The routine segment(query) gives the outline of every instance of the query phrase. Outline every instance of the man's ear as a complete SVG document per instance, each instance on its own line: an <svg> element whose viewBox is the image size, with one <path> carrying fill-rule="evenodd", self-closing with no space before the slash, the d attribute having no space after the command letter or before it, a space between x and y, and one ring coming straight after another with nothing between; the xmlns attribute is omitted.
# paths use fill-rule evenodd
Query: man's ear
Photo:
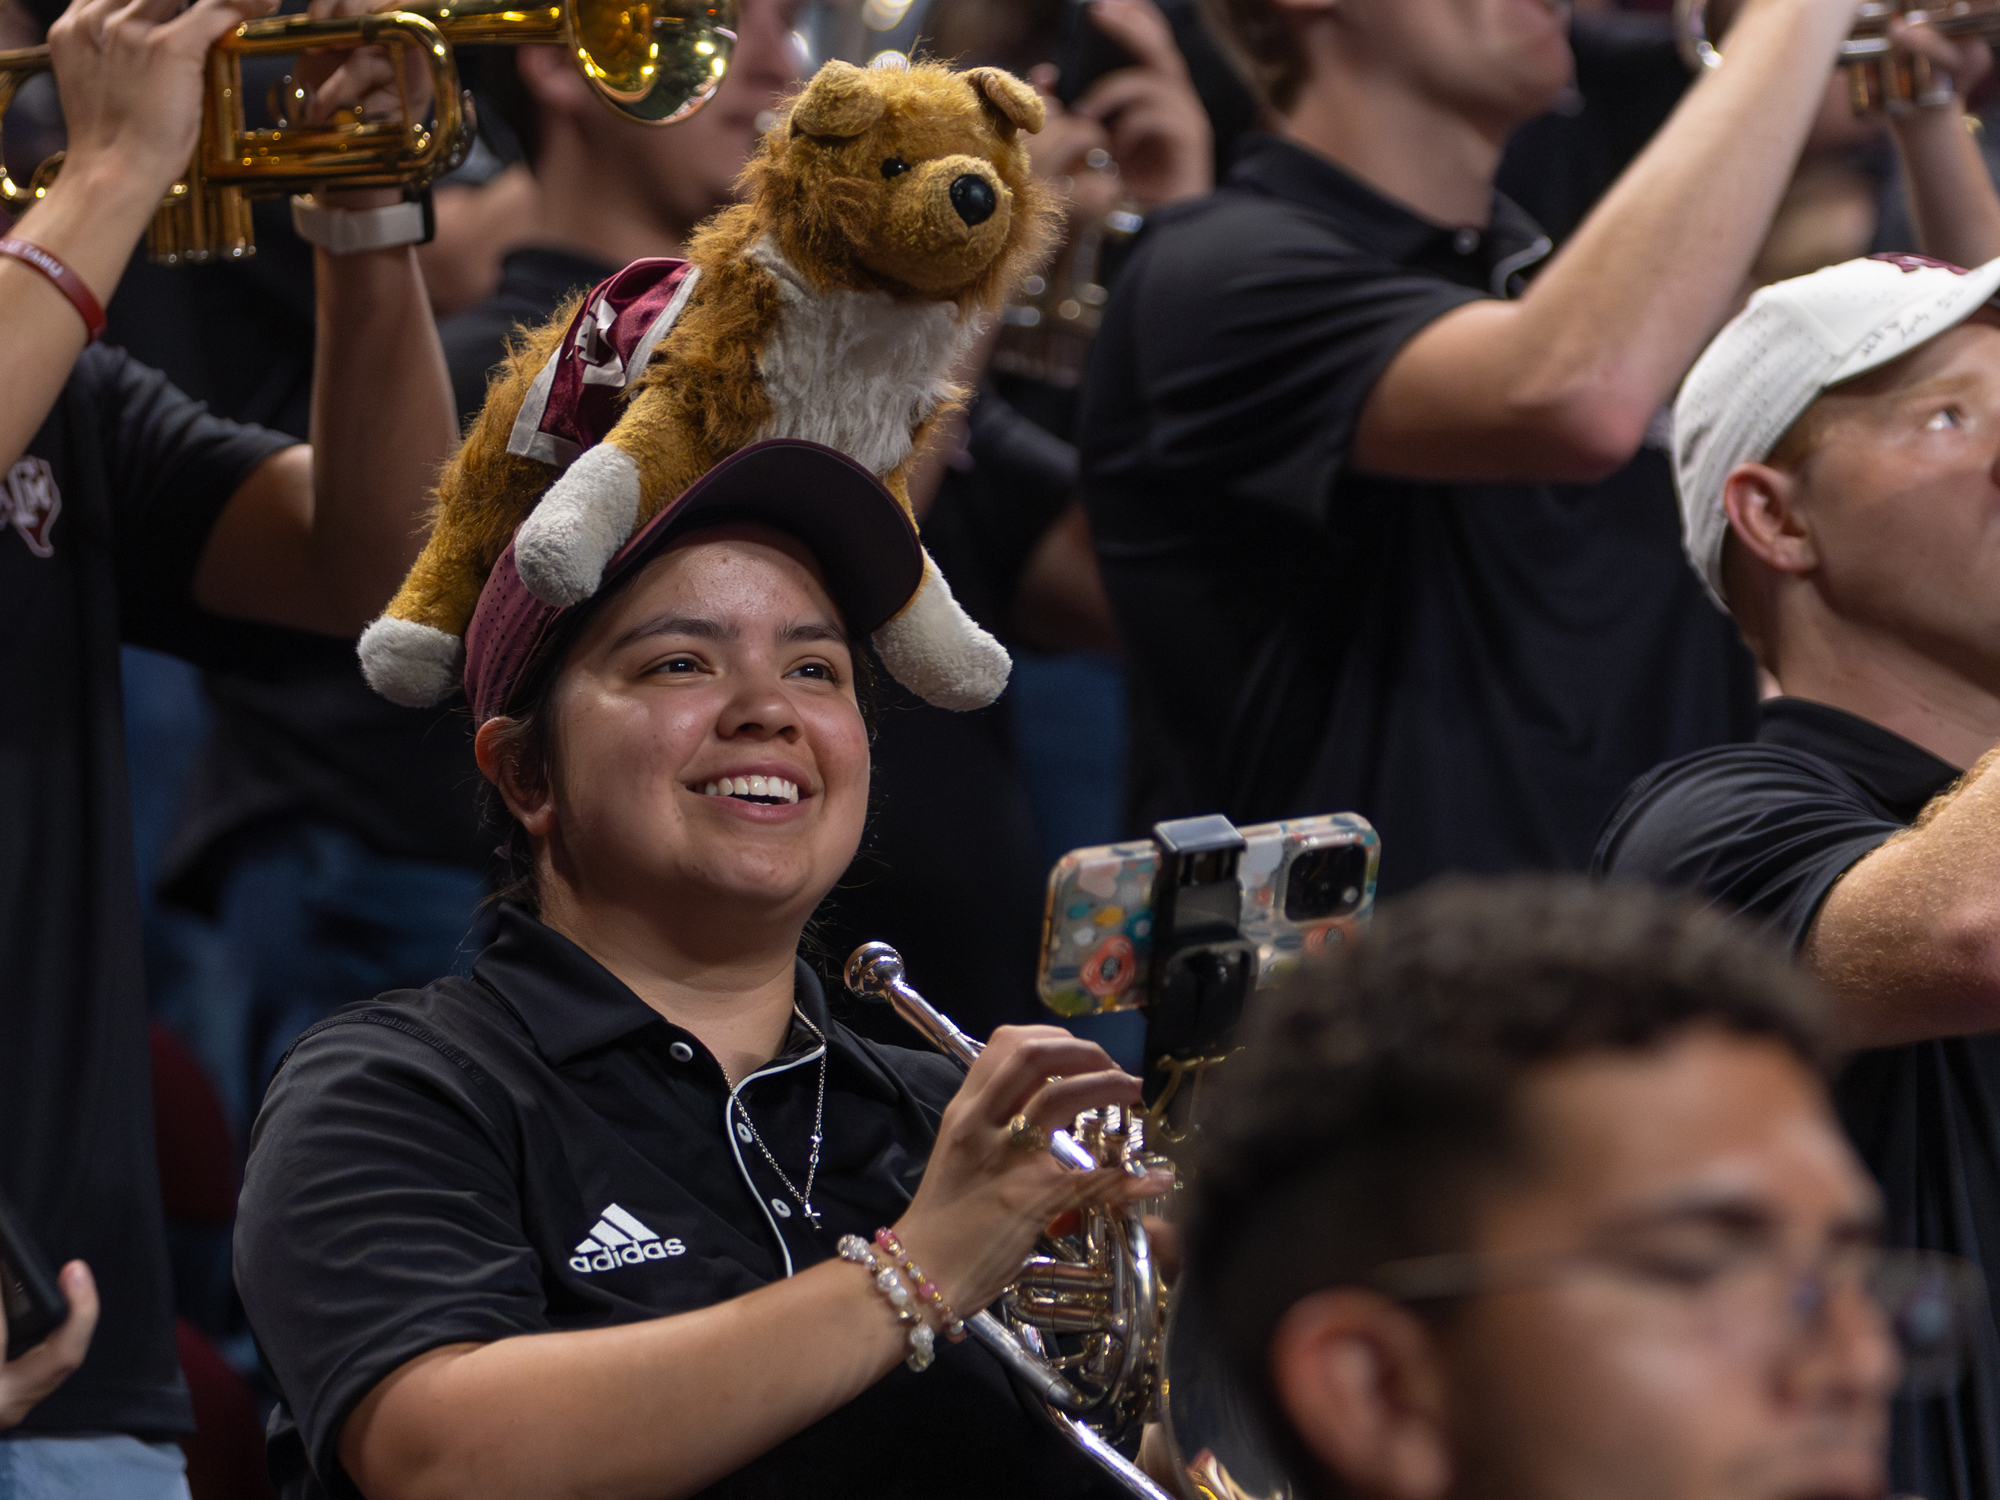
<svg viewBox="0 0 2000 1500"><path fill-rule="evenodd" d="M880 118L886 106L883 96L871 83L867 71L837 59L824 64L795 103L789 118L792 132L821 137L852 138L863 134Z"/></svg>
<svg viewBox="0 0 2000 1500"><path fill-rule="evenodd" d="M546 838L554 823L553 795L548 787L529 785L506 741L506 732L512 721L495 717L481 724L475 735L475 760L483 776L495 786L513 817L531 837Z"/></svg>
<svg viewBox="0 0 2000 1500"><path fill-rule="evenodd" d="M1396 1500L1437 1500L1453 1479L1444 1413L1446 1384L1437 1346L1422 1322L1403 1307L1376 1293L1355 1288L1335 1288L1310 1295L1288 1310L1275 1331L1269 1356L1277 1397L1301 1442L1351 1489Z"/></svg>
<svg viewBox="0 0 2000 1500"><path fill-rule="evenodd" d="M1750 558L1779 573L1802 574L1811 571L1819 562L1809 521L1802 508L1802 485L1796 475L1759 463L1742 463L1732 470L1723 483L1722 502L1737 546Z"/></svg>

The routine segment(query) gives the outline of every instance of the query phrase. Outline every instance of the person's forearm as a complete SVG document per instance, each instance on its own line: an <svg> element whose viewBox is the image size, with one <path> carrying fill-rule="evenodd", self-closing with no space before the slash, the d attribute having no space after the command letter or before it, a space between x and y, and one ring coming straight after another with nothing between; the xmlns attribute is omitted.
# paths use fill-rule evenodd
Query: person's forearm
<svg viewBox="0 0 2000 1500"><path fill-rule="evenodd" d="M908 1352L904 1334L862 1268L837 1260L711 1308L611 1329L520 1337L411 1362L363 1400L341 1437L342 1463L370 1500L549 1500L576 1495L601 1500L664 1500L695 1492L755 1458L867 1390Z"/></svg>
<svg viewBox="0 0 2000 1500"><path fill-rule="evenodd" d="M428 495L458 436L450 381L415 255L410 248L337 256L316 252L318 327L312 410L313 494L311 545L314 569L340 619L357 632L378 615L400 584L423 542Z"/></svg>
<svg viewBox="0 0 2000 1500"><path fill-rule="evenodd" d="M1835 1000L1844 1043L1857 1047L1879 1047L2000 1028L2000 774L1991 774L2000 752L1990 753L1956 788L1933 803L1911 829L1895 837L1857 863L1828 895L1800 953L1803 962L1827 985Z"/></svg>
<svg viewBox="0 0 2000 1500"><path fill-rule="evenodd" d="M1670 397L1708 339L1733 310L1823 96L1836 50L1852 19L1853 0L1762 0L1729 31L1727 63L1693 87L1667 123L1518 302L1477 302L1441 317L1413 338L1372 390L1357 428L1351 459L1362 470L1438 480L1595 481L1631 459L1657 409Z"/></svg>
<svg viewBox="0 0 2000 1500"><path fill-rule="evenodd" d="M1849 29L1854 6L1815 0L1768 0L1747 9L1729 33L1726 65L1698 82L1660 132L1606 196L1522 301L1522 346L1543 352L1532 365L1561 387L1593 386L1619 402L1637 429L1671 395L1706 342L1733 310L1819 107L1837 48Z"/></svg>
<svg viewBox="0 0 2000 1500"><path fill-rule="evenodd" d="M1970 268L2000 256L2000 201L1983 155L1958 106L1947 108L1914 110L1891 119L1903 170L1905 190L1922 252Z"/></svg>
<svg viewBox="0 0 2000 1500"><path fill-rule="evenodd" d="M42 247L81 276L101 305L108 304L130 256L160 200L153 183L102 157L67 166L45 197L4 232ZM87 341L87 328L73 303L41 272L10 257L0 257L0 367L8 372L8 400L0 405L0 473L18 461L47 415Z"/></svg>

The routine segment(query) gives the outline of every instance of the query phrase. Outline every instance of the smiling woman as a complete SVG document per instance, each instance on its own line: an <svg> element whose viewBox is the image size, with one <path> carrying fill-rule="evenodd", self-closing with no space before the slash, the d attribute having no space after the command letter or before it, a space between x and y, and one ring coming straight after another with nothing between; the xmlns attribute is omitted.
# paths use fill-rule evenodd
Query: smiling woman
<svg viewBox="0 0 2000 1500"><path fill-rule="evenodd" d="M863 468L813 444L779 441L744 450L713 470L629 544L590 603L560 610L534 600L503 553L465 641L480 765L505 809L519 882L473 975L382 999L307 1034L275 1080L253 1140L237 1234L237 1281L286 1403L272 1441L293 1495L445 1496L932 1493L945 1473L953 1495L1092 1496L1107 1483L1017 1398L997 1362L959 1336L958 1318L994 1300L1051 1217L1094 1197L1130 1201L1163 1183L1073 1172L1009 1144L1009 1122L1023 1113L1045 1128L1140 1091L1098 1048L1053 1028L1002 1028L966 1078L940 1057L867 1043L836 1023L797 948L803 925L852 860L864 827L869 775L863 660L855 647L917 591L922 561L903 511Z"/></svg>

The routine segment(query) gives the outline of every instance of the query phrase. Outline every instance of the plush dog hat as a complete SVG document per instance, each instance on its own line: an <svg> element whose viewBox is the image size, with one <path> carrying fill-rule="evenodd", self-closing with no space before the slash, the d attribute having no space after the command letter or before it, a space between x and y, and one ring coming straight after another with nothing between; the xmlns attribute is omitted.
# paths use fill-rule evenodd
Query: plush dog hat
<svg viewBox="0 0 2000 1500"><path fill-rule="evenodd" d="M1046 246L1055 209L1031 167L1023 137L1043 124L1042 101L1024 82L994 68L955 71L935 64L863 69L828 62L768 131L740 186L744 197L692 236L686 262L639 261L595 290L571 316L528 331L495 378L485 408L439 481L437 525L402 589L359 643L365 675L384 695L404 704L436 703L462 679L466 634L498 559L511 548L511 573L530 595L559 610L590 599L630 541L737 452L776 439L833 449L879 481L916 535L908 498L908 467L964 399L951 371ZM870 637L888 673L912 692L945 709L977 709L999 697L1012 665L1001 645L966 614L919 545L920 579Z"/></svg>

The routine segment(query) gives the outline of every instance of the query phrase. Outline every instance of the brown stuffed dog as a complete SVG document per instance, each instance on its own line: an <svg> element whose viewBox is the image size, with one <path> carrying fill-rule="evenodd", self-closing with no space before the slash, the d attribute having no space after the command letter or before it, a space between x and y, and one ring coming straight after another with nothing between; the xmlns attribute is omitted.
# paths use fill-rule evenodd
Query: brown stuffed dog
<svg viewBox="0 0 2000 1500"><path fill-rule="evenodd" d="M394 702L437 703L458 684L464 634L486 576L511 537L522 581L547 603L573 604L594 594L606 563L637 528L724 456L756 440L802 437L841 450L877 474L908 507L904 470L913 451L961 400L948 372L1045 249L1054 209L1030 168L1021 133L1041 128L1041 100L1014 76L990 67L959 73L935 64L864 69L829 62L767 133L741 184L744 202L717 215L691 239L688 272L648 364L627 379L623 412L602 442L570 456L536 444L532 418L574 314L574 304L524 341L495 378L485 407L439 485L434 535L389 609L363 636L359 650L368 680ZM1003 648L964 614L927 557L923 587L873 639L890 673L923 698L951 709L984 706L1003 689L1010 664Z"/></svg>

